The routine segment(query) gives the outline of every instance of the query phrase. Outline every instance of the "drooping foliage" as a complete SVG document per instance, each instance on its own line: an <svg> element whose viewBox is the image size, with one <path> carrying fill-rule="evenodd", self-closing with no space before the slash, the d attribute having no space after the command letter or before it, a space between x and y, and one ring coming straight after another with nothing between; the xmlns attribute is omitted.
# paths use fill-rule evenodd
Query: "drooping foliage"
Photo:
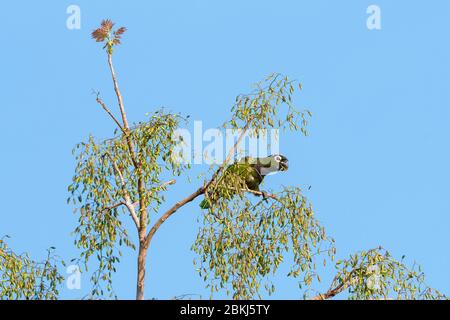
<svg viewBox="0 0 450 320"><path fill-rule="evenodd" d="M31 259L28 254L17 254L8 247L4 237L0 241L0 299L19 300L19 299L30 300L53 300L58 298L61 283L65 280L58 269L63 262L54 252L54 248L49 249L45 260L38 262Z"/></svg>
<svg viewBox="0 0 450 320"><path fill-rule="evenodd" d="M381 247L366 251L362 251L351 255L348 259L337 261L335 266L337 271L336 275L331 284L331 288L338 288L339 292L346 291L348 299L364 300L393 299L407 300L426 299L434 300L446 298L444 294L428 286L425 281L425 275L420 266L415 263L410 267L406 264L405 255L400 259L395 259L388 251Z"/></svg>
<svg viewBox="0 0 450 320"><path fill-rule="evenodd" d="M262 199L255 201L242 195L229 200L224 199L214 204L213 209L204 212L202 216L202 225L192 249L200 256L197 260L198 272L207 282L212 292L223 289L232 294L234 299L250 299L260 295L260 289L264 288L269 294L274 292L275 286L268 280L270 275L274 275L280 264L289 256L293 256L289 276L297 277L301 276L303 281L309 285L316 276L316 258L323 254L332 257L335 252L333 240L328 238L324 229L315 218L311 205L307 201L299 188L285 188L283 191L270 195L274 198Z"/></svg>
<svg viewBox="0 0 450 320"><path fill-rule="evenodd" d="M163 110L159 110L150 116L149 121L136 124L127 136L121 132L115 138L98 142L91 136L87 142L78 144L74 150L77 162L73 183L68 188L71 195L68 200L77 206L78 220L78 225L74 231L76 237L75 245L82 250L81 257L87 269L89 259L94 255L98 260L97 268L92 277L93 286L92 295L101 295L104 291L99 285L99 280L107 283L106 289L112 291L112 275L116 270L115 266L120 260L122 246L129 247L135 249L135 245L123 225L123 217L130 214L126 207L132 205L137 207L136 216L139 222L142 211L138 208L146 208L151 212L158 212L160 206L164 201L164 193L166 189L162 179L167 176L167 171L173 176L178 176L189 166L174 160L172 152L179 142L173 140L173 133L179 126L181 121L185 121L180 115L169 113ZM128 138L132 141L137 161L141 164L139 168L141 174L137 175L129 148ZM141 177L144 193L138 190L138 177Z"/></svg>

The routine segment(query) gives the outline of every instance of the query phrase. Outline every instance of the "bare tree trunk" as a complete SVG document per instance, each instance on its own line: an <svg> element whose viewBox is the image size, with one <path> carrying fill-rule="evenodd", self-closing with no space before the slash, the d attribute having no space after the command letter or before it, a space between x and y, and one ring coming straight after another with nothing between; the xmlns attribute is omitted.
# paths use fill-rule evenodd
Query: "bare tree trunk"
<svg viewBox="0 0 450 320"><path fill-rule="evenodd" d="M136 300L144 300L144 293L145 277L146 261L147 251L148 251L144 243L140 243L139 248L139 253L137 263L137 283L136 296Z"/></svg>

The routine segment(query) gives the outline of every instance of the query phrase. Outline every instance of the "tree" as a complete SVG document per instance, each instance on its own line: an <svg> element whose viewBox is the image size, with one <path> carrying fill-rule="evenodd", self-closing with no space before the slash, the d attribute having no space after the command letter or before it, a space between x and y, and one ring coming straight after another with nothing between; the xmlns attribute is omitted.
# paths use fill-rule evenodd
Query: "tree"
<svg viewBox="0 0 450 320"><path fill-rule="evenodd" d="M330 299L347 290L349 299L365 300L374 299L398 299L402 300L431 299L446 299L446 296L440 292L426 285L425 280L425 276L420 266L414 263L410 268L405 263L405 255L399 261L392 257L390 253L382 247L378 247L367 251L358 252L350 256L349 259L338 261L335 266L337 272L332 282L331 287L327 292L312 297L312 299L319 300Z"/></svg>
<svg viewBox="0 0 450 320"><path fill-rule="evenodd" d="M222 164L211 168L210 178L199 183L192 193L181 199L164 212L160 212L160 206L165 200L164 195L170 185L176 183L175 178L185 173L191 167L179 161L178 149L183 140L175 138L174 131L187 121L187 117L160 110L151 113L147 120L130 126L113 64L114 49L119 45L126 29L122 27L115 30L112 20L104 20L91 36L97 41L104 44L120 117L116 117L97 92L96 101L116 125L113 139L98 141L93 137L77 145L74 151L77 161L73 182L68 189L70 196L68 200L77 206L78 224L75 230L75 245L82 249L81 256L87 270L91 256L96 256L97 268L91 278L93 285L91 296L104 295L104 286L112 294L112 275L121 256L123 247L136 248L123 224L123 219L129 216L137 232L137 266L136 299L144 299L144 286L147 254L154 236L163 223L187 204L201 196L216 198L210 208L203 211L201 217L202 225L192 249L199 256L196 262L197 270L213 293L223 289L237 299L259 297L262 283L269 294L275 290L267 275L275 273L289 251L293 259L289 276L300 277L302 286L309 288L315 279L320 280L315 262L319 259L334 261L336 250L334 240L326 235L325 230L316 219L311 205L298 187L285 187L280 191L269 194L248 190L239 176L232 176L230 184L225 187L219 183L224 174L228 174L225 168L234 158L238 147L246 135L257 135L267 129L274 128L296 132L306 136L310 111L297 111L293 103L295 92L302 89L301 85L280 74L272 74L257 84L251 93L238 96L231 110L230 120L221 127L240 130L237 141ZM391 258L389 254L378 248L367 252L362 252L336 264L337 274L329 291L312 298L329 299L346 290L350 292L350 298L387 298L393 291L399 298L438 298L443 296L423 285L422 274ZM378 286L368 286L375 266ZM249 193L260 197L248 197Z"/></svg>
<svg viewBox="0 0 450 320"><path fill-rule="evenodd" d="M64 280L63 276L59 273L58 268L59 264L64 263L55 255L53 247L48 249L46 258L43 262L38 262L31 260L27 253L19 255L13 252L8 246L4 240L9 237L7 236L0 239L0 299L23 299L30 300L34 299L41 300L45 299L50 300L57 299L59 294L59 287Z"/></svg>

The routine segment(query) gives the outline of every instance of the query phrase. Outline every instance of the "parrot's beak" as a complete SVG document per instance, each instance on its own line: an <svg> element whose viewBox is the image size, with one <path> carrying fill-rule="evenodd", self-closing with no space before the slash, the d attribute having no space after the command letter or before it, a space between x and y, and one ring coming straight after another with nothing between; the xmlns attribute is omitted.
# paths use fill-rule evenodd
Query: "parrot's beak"
<svg viewBox="0 0 450 320"><path fill-rule="evenodd" d="M287 171L289 167L289 163L287 159L280 162L280 171Z"/></svg>

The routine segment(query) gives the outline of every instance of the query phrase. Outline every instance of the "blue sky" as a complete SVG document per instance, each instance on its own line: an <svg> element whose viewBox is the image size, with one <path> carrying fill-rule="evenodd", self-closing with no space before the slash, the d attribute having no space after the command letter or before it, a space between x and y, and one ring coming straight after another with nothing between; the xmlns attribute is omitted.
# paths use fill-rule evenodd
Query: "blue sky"
<svg viewBox="0 0 450 320"><path fill-rule="evenodd" d="M34 258L43 258L47 247L56 246L59 254L67 260L77 255L70 233L76 225L76 217L66 202L68 185L74 171L73 146L91 133L100 139L109 137L114 129L110 120L96 104L92 89L99 90L107 103L115 103L104 53L90 38L90 33L105 17L129 28L122 45L116 52L115 62L130 121L144 120L144 114L161 106L191 115L192 120L203 120L203 127L217 127L227 118L236 94L249 91L252 84L272 72L281 72L301 81L304 89L296 104L309 109L314 113L308 139L288 134L281 136L281 150L290 160L290 173L271 177L264 185L275 190L282 185L312 185L307 195L314 205L317 217L337 241L338 257L342 258L355 251L381 245L400 258L404 254L424 267L430 285L450 294L450 255L448 251L450 218L449 187L450 89L450 44L448 40L450 1L323 1L159 1L97 1L4 1L0 13L2 48L0 52L3 134L0 167L3 182L0 186L1 213L0 234L12 235L10 243L17 251L29 251ZM197 231L198 201L183 209L162 227L153 242L150 253L146 296L162 299L188 293L209 296L192 264L194 254L189 250ZM120 298L133 298L135 289L135 253L128 252L115 278L115 288ZM280 275L275 278L277 290L273 298L292 299L301 297L296 281ZM371 3L381 7L382 30L369 31L366 26L366 9ZM66 9L71 3L81 7L81 30L68 30ZM168 197L169 204L198 187L181 179ZM63 298L79 298L85 294L89 284L84 276L81 291L63 290ZM320 288L325 288L333 271L329 269ZM207 166L195 166L192 174L204 170Z"/></svg>

